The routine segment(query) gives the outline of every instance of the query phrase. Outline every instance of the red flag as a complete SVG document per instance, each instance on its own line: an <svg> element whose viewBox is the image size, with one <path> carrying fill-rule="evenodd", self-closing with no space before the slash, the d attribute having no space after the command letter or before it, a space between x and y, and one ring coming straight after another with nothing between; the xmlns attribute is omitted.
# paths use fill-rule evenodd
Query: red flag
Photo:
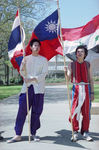
<svg viewBox="0 0 99 150"><path fill-rule="evenodd" d="M68 29L64 28L62 29L62 33L64 44L64 54L66 54L70 59L75 60L76 60L75 51L76 47L79 45L87 45L88 51L88 56L85 58L89 61L91 61L97 58L99 58L99 49L97 45L99 45L99 15L96 16L90 21L85 25L77 28L66 28Z"/></svg>
<svg viewBox="0 0 99 150"><path fill-rule="evenodd" d="M63 55L63 51L60 43L58 37L59 39L58 30L59 25L58 22L58 10L57 10L54 12L44 20L37 25L32 34L32 36L27 46L26 47L25 51L26 55L30 55L31 53L30 47L29 44L32 39L35 38L39 39L41 43L41 46L39 54L45 57L49 60L54 56L58 54Z"/></svg>

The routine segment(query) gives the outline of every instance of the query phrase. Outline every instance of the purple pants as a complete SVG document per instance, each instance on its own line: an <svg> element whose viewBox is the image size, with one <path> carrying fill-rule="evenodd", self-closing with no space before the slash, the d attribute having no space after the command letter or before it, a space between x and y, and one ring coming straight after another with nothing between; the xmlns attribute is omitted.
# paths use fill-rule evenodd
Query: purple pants
<svg viewBox="0 0 99 150"><path fill-rule="evenodd" d="M32 85L28 88L28 92L29 106L29 111L31 107L31 124L30 126L31 130L31 134L34 135L36 134L36 130L40 128L40 119L39 119L43 109L44 95L45 94L36 94L34 93L34 89ZM23 127L27 114L27 106L26 97L26 93L22 94L20 94L19 99L19 108L17 116L16 121L15 129L16 135L21 135L22 133Z"/></svg>

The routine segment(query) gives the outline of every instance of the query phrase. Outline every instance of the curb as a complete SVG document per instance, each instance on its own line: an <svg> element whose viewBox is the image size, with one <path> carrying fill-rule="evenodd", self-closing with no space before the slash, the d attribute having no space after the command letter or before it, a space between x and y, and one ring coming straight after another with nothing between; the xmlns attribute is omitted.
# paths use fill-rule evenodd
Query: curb
<svg viewBox="0 0 99 150"><path fill-rule="evenodd" d="M94 115L99 115L99 103L92 103L91 110L91 114Z"/></svg>

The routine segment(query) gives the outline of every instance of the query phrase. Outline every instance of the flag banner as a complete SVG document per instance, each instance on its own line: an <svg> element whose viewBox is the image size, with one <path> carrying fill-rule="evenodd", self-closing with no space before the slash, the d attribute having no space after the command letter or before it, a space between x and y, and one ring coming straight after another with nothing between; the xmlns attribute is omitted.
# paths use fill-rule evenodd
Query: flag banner
<svg viewBox="0 0 99 150"><path fill-rule="evenodd" d="M84 44L82 45L87 45L88 51L88 57L87 55L86 60L91 61L97 58L99 58L99 15L96 16L89 22L85 25L77 28L62 28L62 35L64 43L64 55L65 55L71 59L74 60L76 60L75 51L77 46L81 45Z"/></svg>
<svg viewBox="0 0 99 150"><path fill-rule="evenodd" d="M31 54L31 50L29 44L32 39L35 38L39 39L41 43L41 46L39 54L47 58L47 60L49 60L54 56L58 54L63 55L63 52L61 44L59 40L59 36L60 37L58 33L59 33L58 30L59 26L58 17L58 10L55 11L49 16L37 25L33 32L30 40L27 46L26 47L25 51L26 55L30 55Z"/></svg>
<svg viewBox="0 0 99 150"><path fill-rule="evenodd" d="M14 68L18 70L19 73L19 68L22 60L23 58L23 49L21 35L20 27L19 14L18 9L16 15L16 16L13 24L11 33L8 44L8 55L11 62ZM22 33L23 43L25 40L25 33L22 27Z"/></svg>

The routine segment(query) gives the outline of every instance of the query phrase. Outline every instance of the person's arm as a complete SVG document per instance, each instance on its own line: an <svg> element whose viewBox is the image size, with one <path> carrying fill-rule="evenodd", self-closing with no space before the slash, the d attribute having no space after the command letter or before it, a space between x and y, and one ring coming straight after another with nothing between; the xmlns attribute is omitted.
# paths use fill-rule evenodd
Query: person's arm
<svg viewBox="0 0 99 150"><path fill-rule="evenodd" d="M26 67L25 69L26 65L25 67L26 63L26 58L23 58L23 59L20 66L20 73L24 78L25 83L28 83L34 81L38 82L36 78L26 78L25 75L26 77L25 72Z"/></svg>
<svg viewBox="0 0 99 150"><path fill-rule="evenodd" d="M28 78L24 78L25 83L28 83L33 81L38 82L36 78L30 78L32 79Z"/></svg>
<svg viewBox="0 0 99 150"><path fill-rule="evenodd" d="M45 81L45 78L48 72L48 62L46 58L43 63L43 65L42 72L38 75L36 76L36 80L39 82L43 81L44 79Z"/></svg>
<svg viewBox="0 0 99 150"><path fill-rule="evenodd" d="M46 58L44 61L43 69L42 67L42 72L38 75L32 78L24 78L26 84L27 83L34 81L39 83L40 82L44 80L46 75L47 75L48 71L48 62Z"/></svg>
<svg viewBox="0 0 99 150"><path fill-rule="evenodd" d="M71 78L71 71L72 73L71 67L71 63L67 66L69 67L64 66L64 72L66 72L68 80L68 82Z"/></svg>
<svg viewBox="0 0 99 150"><path fill-rule="evenodd" d="M94 101L94 86L93 79L92 70L92 66L90 65L89 73L90 75L90 82L91 94L91 101Z"/></svg>

